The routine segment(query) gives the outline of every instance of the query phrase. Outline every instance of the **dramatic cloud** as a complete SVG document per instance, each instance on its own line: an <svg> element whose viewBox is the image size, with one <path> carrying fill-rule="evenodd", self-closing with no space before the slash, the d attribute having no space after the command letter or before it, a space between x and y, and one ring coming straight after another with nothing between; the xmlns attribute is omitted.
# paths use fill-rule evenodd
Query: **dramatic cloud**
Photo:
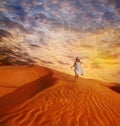
<svg viewBox="0 0 120 126"><path fill-rule="evenodd" d="M80 57L82 62L83 62L82 66L84 70L85 77L94 78L110 81L120 82L120 75L116 76L116 74L120 69L120 65L119 61L120 57L120 4L119 0L61 0L63 1L55 0L1 0L0 3L0 64L3 65L26 64L37 64L56 69L70 74L74 74L70 67L73 63L76 56Z"/></svg>

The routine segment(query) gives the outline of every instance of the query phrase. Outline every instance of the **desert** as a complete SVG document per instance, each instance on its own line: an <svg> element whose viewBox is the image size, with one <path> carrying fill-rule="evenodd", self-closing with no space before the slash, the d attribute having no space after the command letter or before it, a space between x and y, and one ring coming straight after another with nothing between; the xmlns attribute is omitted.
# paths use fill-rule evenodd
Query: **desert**
<svg viewBox="0 0 120 126"><path fill-rule="evenodd" d="M0 126L110 126L114 125L115 126L119 126L120 118L120 96L119 92L120 86L117 85L117 89L112 87L116 86L114 83L108 83L98 80L91 79L87 79L83 77L79 77L78 82L74 82L74 77L70 75L60 72L47 68L39 66L28 65L26 66L1 66L0 69Z"/></svg>

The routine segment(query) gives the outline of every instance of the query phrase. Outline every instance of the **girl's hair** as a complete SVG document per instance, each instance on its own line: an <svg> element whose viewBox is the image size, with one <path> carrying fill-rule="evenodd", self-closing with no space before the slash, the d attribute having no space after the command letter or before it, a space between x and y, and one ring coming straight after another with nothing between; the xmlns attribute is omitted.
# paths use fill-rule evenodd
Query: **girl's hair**
<svg viewBox="0 0 120 126"><path fill-rule="evenodd" d="M80 62L80 59L76 59L77 62Z"/></svg>

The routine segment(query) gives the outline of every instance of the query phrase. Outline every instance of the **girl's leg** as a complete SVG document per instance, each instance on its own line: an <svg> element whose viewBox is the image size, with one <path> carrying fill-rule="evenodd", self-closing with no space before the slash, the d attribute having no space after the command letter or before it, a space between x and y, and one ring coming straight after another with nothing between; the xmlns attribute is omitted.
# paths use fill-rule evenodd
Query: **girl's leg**
<svg viewBox="0 0 120 126"><path fill-rule="evenodd" d="M75 74L75 81L76 83L79 77L79 75Z"/></svg>
<svg viewBox="0 0 120 126"><path fill-rule="evenodd" d="M76 75L76 81L80 80L79 79L79 75Z"/></svg>
<svg viewBox="0 0 120 126"><path fill-rule="evenodd" d="M75 73L75 83L77 80L77 75Z"/></svg>

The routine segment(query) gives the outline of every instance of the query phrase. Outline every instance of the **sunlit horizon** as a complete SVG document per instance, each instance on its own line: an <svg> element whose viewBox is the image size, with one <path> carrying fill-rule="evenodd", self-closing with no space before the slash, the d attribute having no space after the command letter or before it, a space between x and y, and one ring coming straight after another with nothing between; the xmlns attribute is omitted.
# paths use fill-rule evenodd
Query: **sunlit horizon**
<svg viewBox="0 0 120 126"><path fill-rule="evenodd" d="M23 0L20 1L16 0L1 0L0 5L0 51L1 49L0 58L0 65L16 65L33 64L37 65L44 66L64 72L70 74L74 75L74 71L69 67L73 65L76 56L79 56L83 63L82 65L84 73L83 77L97 79L109 82L113 82L120 83L120 25L119 2L118 0L110 2L105 0L98 0L94 1L88 0L66 0L62 1L54 0Z"/></svg>

